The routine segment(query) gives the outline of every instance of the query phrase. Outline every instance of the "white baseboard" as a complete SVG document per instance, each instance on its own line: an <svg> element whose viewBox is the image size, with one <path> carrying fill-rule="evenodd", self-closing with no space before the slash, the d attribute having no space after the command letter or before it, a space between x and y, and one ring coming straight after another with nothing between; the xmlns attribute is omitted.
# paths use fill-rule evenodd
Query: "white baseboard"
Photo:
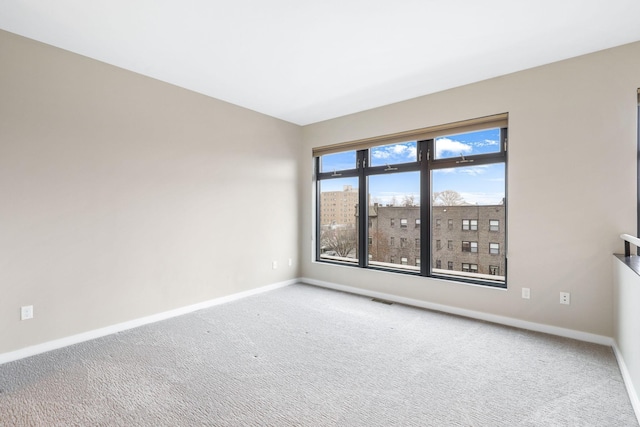
<svg viewBox="0 0 640 427"><path fill-rule="evenodd" d="M610 337L579 331L512 318L439 304L369 290L353 287L307 278L300 278L300 282L312 285L346 292L375 298L379 298L403 304L447 313L524 329L578 340L593 343L609 346L613 346L613 339Z"/></svg>
<svg viewBox="0 0 640 427"><path fill-rule="evenodd" d="M632 406L635 412L636 417L640 424L640 399L638 394L635 388L623 357L622 353L619 348L615 339L612 346L617 360Z"/></svg>
<svg viewBox="0 0 640 427"><path fill-rule="evenodd" d="M186 314L203 309L248 297L254 295L295 284L301 281L297 279L292 279L287 281L281 282L218 298L160 313L148 316L90 331L54 340L6 353L0 354L0 365L9 362L36 355L42 353L87 341L123 331L156 322Z"/></svg>

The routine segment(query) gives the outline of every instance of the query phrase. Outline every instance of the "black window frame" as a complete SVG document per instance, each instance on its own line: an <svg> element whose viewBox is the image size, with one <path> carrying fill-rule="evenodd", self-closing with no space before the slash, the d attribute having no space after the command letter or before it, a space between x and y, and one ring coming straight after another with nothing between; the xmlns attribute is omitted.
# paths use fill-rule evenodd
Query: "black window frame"
<svg viewBox="0 0 640 427"><path fill-rule="evenodd" d="M458 282L463 282L507 289L507 263L506 248L508 240L505 224L504 253L504 280L493 280L433 272L433 249L430 245L434 243L433 228L441 228L441 219L431 217L433 203L431 191L431 174L434 170L468 166L470 162L475 166L503 163L505 172L505 219L507 215L507 186L508 168L507 141L508 127L499 127L500 149L496 152L438 159L434 159L435 139L415 140L418 152L417 161L383 166L369 166L369 155L371 148L356 149L356 169L328 172L320 172L320 156L314 157L315 165L316 200L316 262L344 265L375 270L382 270L411 275L443 279ZM370 265L368 246L368 222L361 219L369 217L368 177L388 173L420 172L420 212L420 230L420 259L425 259L429 262L420 263L419 271L407 270L376 265ZM354 177L358 178L359 206L366 208L357 213L356 227L358 239L357 246L357 262L348 262L320 258L320 185L323 180L335 178L337 176L343 178ZM442 136L465 132L465 129L451 129L447 132L443 132ZM496 126L487 126L476 129L479 130L497 128ZM396 227L395 218L391 218L390 227ZM478 246L472 253L478 253ZM412 141L409 137L406 141Z"/></svg>

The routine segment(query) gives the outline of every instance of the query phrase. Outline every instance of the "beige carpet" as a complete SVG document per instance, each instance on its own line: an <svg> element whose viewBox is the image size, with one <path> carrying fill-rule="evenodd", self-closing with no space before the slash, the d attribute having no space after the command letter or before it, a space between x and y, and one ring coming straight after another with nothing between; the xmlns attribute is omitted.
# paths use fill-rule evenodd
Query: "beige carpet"
<svg viewBox="0 0 640 427"><path fill-rule="evenodd" d="M295 285L155 324L0 366L0 426L511 426L638 426L613 354L610 348L398 305L385 305L366 298L303 285Z"/></svg>

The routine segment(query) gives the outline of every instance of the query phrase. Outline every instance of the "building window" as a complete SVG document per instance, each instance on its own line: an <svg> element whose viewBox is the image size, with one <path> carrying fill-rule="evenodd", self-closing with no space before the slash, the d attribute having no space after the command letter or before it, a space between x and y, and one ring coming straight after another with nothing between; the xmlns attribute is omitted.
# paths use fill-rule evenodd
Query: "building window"
<svg viewBox="0 0 640 427"><path fill-rule="evenodd" d="M478 229L478 220L474 219L463 219L462 222L462 230L469 231L477 231Z"/></svg>
<svg viewBox="0 0 640 427"><path fill-rule="evenodd" d="M478 243L476 242L463 241L462 244L462 252L466 252L477 253L478 251Z"/></svg>
<svg viewBox="0 0 640 427"><path fill-rule="evenodd" d="M408 259L405 257L401 257L401 264L403 265L407 265L408 263Z"/></svg>
<svg viewBox="0 0 640 427"><path fill-rule="evenodd" d="M419 267L421 266L421 262L420 258L416 258L415 260L415 264L418 268Z"/></svg>
<svg viewBox="0 0 640 427"><path fill-rule="evenodd" d="M489 246L489 253L495 255L499 254L500 252L500 247L498 243L490 243Z"/></svg>
<svg viewBox="0 0 640 427"><path fill-rule="evenodd" d="M463 263L462 266L462 271L465 272L477 273L478 271L478 265L476 264Z"/></svg>
<svg viewBox="0 0 640 427"><path fill-rule="evenodd" d="M441 269L441 260L436 260L436 268Z"/></svg>
<svg viewBox="0 0 640 427"><path fill-rule="evenodd" d="M314 148L316 189L316 260L340 264L349 264L363 268L371 266L430 277L506 288L506 277L498 275L476 275L478 265L488 268L482 261L488 241L497 244L497 254L491 246L492 264L502 266L505 251L500 251L500 245L506 245L506 196L505 189L507 118L505 114L449 127L441 126L409 133L406 142L398 142L397 136L389 136L386 145L382 137L349 145L357 149L340 152L339 145ZM451 270L436 269L436 252L442 248L443 240L447 242L447 257L457 261L439 260ZM461 232L481 231L479 225L488 226L490 231L500 231L485 241L486 236L466 237ZM478 253L479 242L484 251L463 273L461 261L472 261L462 253ZM416 269L417 260L426 256L425 267ZM402 253L394 244L401 237ZM468 124L473 124L473 131L468 131ZM408 260L415 261L415 265L408 266ZM409 221L414 222L414 227L408 228ZM454 224L461 224L462 228L455 229ZM454 245L453 241L462 242L461 246ZM416 245L408 245L412 238ZM483 180L477 179L481 171ZM401 259L407 258L407 266ZM422 219L427 226L421 227Z"/></svg>
<svg viewBox="0 0 640 427"><path fill-rule="evenodd" d="M489 273L492 275L499 275L499 266L489 266Z"/></svg>

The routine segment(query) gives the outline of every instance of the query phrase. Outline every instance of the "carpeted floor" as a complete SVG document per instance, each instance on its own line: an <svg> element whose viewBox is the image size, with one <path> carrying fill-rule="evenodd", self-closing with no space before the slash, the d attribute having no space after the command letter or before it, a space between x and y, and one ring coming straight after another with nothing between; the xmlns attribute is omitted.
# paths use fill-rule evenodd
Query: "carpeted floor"
<svg viewBox="0 0 640 427"><path fill-rule="evenodd" d="M0 366L0 426L512 426L638 426L611 348L399 305L385 305L363 297L302 285L295 285Z"/></svg>

